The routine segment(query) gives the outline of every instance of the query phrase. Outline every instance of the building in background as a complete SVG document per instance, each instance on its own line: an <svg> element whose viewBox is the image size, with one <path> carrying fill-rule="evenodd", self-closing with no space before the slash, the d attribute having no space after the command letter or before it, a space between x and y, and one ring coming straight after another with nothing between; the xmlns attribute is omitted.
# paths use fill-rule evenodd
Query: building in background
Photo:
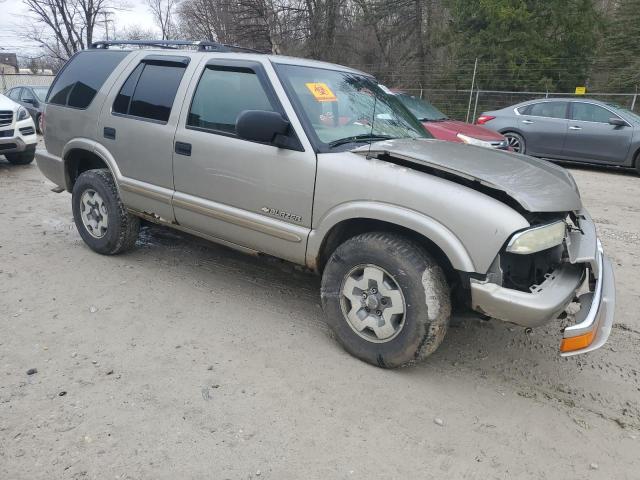
<svg viewBox="0 0 640 480"><path fill-rule="evenodd" d="M19 72L17 57L15 53L8 53L0 50L0 74L15 74Z"/></svg>

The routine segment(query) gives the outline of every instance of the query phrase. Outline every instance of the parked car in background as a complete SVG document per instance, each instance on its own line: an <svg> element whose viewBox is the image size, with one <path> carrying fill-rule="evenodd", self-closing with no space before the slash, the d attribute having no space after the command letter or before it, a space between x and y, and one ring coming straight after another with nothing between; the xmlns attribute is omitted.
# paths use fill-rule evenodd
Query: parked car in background
<svg viewBox="0 0 640 480"><path fill-rule="evenodd" d="M13 164L27 164L32 162L34 158L37 141L37 137L34 123L27 109L0 93L0 155L4 155L9 162Z"/></svg>
<svg viewBox="0 0 640 480"><path fill-rule="evenodd" d="M451 119L426 100L420 98L401 91L391 91L411 113L423 124L424 128L436 138L447 141L470 144L489 148L508 149L508 143L505 137L487 128Z"/></svg>
<svg viewBox="0 0 640 480"><path fill-rule="evenodd" d="M41 124L45 101L49 86L16 86L5 93L6 96L26 108L29 112L36 126L38 132L42 132Z"/></svg>
<svg viewBox="0 0 640 480"><path fill-rule="evenodd" d="M629 110L616 105L588 99L559 98L528 101L499 110L483 112L477 120L478 124L502 133L508 140L510 146L515 152L556 160L634 167L640 174L640 116Z"/></svg>

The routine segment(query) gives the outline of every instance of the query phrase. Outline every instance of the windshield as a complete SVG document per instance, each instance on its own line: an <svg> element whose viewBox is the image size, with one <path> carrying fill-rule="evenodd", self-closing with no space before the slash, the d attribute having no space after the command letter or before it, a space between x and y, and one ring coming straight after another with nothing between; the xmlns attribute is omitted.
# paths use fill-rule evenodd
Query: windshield
<svg viewBox="0 0 640 480"><path fill-rule="evenodd" d="M48 92L49 88L47 87L33 87L32 89L34 93L39 101L44 101Z"/></svg>
<svg viewBox="0 0 640 480"><path fill-rule="evenodd" d="M427 101L420 98L403 93L399 93L395 95L411 112L415 116L421 121L438 121L447 120L448 117Z"/></svg>
<svg viewBox="0 0 640 480"><path fill-rule="evenodd" d="M624 118L625 115L632 118L634 121L640 123L640 115L639 115L631 110L625 108L617 104L610 103L609 106L618 111L622 113Z"/></svg>
<svg viewBox="0 0 640 480"><path fill-rule="evenodd" d="M280 77L293 101L299 108L312 128L318 140L331 148L346 144L394 138L419 138L430 137L421 125L394 96L386 93L372 78L348 72L301 66L280 64L276 66Z"/></svg>

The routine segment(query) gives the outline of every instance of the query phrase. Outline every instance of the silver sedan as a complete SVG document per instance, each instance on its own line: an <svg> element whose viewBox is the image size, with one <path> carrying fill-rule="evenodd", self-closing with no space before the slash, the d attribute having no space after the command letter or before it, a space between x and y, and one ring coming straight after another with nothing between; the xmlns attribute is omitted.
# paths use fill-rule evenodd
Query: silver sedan
<svg viewBox="0 0 640 480"><path fill-rule="evenodd" d="M499 110L481 113L477 123L501 133L508 139L511 149L516 152L554 160L634 167L640 174L640 116L619 106L589 99L559 98L528 101Z"/></svg>

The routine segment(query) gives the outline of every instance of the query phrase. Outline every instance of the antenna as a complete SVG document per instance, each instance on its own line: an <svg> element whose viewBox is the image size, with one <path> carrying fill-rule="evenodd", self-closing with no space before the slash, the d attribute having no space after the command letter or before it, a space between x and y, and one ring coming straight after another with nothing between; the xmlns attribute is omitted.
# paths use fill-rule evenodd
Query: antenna
<svg viewBox="0 0 640 480"><path fill-rule="evenodd" d="M371 148L373 140L372 138L373 134L374 125L375 119L375 115L377 103L377 96L376 92L372 90L374 97L373 113L372 117L370 135L368 152L366 158L369 159L370 157Z"/></svg>

